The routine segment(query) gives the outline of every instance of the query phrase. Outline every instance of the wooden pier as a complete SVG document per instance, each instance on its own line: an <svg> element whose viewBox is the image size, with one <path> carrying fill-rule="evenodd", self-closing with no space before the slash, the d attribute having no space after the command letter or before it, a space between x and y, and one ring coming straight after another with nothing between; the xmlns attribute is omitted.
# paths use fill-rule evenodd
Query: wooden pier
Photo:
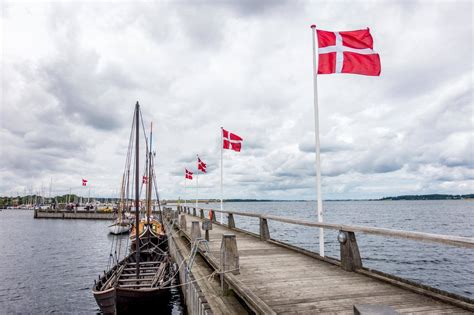
<svg viewBox="0 0 474 315"><path fill-rule="evenodd" d="M429 242L433 242L474 249L474 239L421 233L303 221L252 213L223 211L227 217L227 225L222 225L215 221L215 212L210 226L208 209L176 207L176 209L167 208L164 212L171 253L177 262L186 268L180 268L180 278L189 314L243 314L247 313L264 314L471 314L474 310L473 300L364 268L360 256L355 234L360 232ZM341 250L341 261L321 257L317 254L272 239L267 226L271 220L293 224L339 230L339 238ZM260 234L255 234L242 230L235 226L234 215L253 217L260 221ZM193 259L193 249L197 249L197 255Z"/></svg>
<svg viewBox="0 0 474 315"><path fill-rule="evenodd" d="M40 210L34 209L34 219L76 219L99 220L113 220L114 216L114 213L109 211L108 212L102 211L87 211L79 210L81 211L61 210Z"/></svg>

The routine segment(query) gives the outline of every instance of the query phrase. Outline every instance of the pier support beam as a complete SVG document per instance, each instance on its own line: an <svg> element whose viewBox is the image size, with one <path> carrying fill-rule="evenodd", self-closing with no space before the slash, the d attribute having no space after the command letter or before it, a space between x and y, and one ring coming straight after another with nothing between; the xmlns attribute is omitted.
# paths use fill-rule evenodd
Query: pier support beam
<svg viewBox="0 0 474 315"><path fill-rule="evenodd" d="M262 241L266 241L270 239L270 235L268 225L267 219L264 218L260 218L260 238Z"/></svg>
<svg viewBox="0 0 474 315"><path fill-rule="evenodd" d="M185 214L180 214L180 228L185 231L186 231L186 218Z"/></svg>
<svg viewBox="0 0 474 315"><path fill-rule="evenodd" d="M341 266L343 270L350 271L354 271L358 268L362 268L362 263L359 251L358 246L354 232L340 231L338 236L338 240L340 243L340 248Z"/></svg>
<svg viewBox="0 0 474 315"><path fill-rule="evenodd" d="M193 216L196 216L196 208L193 208Z"/></svg>
<svg viewBox="0 0 474 315"><path fill-rule="evenodd" d="M199 221L192 221L191 234L191 240L192 244L194 244L197 238L201 238L201 234L200 223Z"/></svg>
<svg viewBox="0 0 474 315"><path fill-rule="evenodd" d="M240 273L239 268L239 255L237 246L236 237L234 234L222 234L222 241L220 251L220 269L221 273L220 277L221 281L221 288L224 295L226 295L229 289L227 285L224 280L225 272L229 271L229 273L236 275Z"/></svg>
<svg viewBox="0 0 474 315"><path fill-rule="evenodd" d="M202 209L200 209L200 218L203 219L204 219L204 210Z"/></svg>
<svg viewBox="0 0 474 315"><path fill-rule="evenodd" d="M232 213L229 213L228 216L228 227L231 229L235 228L235 224L234 217Z"/></svg>

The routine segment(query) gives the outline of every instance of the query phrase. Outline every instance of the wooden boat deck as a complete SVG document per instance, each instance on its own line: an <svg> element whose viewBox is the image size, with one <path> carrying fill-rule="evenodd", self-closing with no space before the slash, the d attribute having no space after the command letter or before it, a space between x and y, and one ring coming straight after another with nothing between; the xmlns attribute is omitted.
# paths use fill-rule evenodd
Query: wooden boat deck
<svg viewBox="0 0 474 315"><path fill-rule="evenodd" d="M215 265L219 265L221 243L223 234L236 234L240 263L240 274L233 276L247 292L257 297L263 305L279 314L353 314L353 304L380 304L390 306L401 314L473 314L466 310L396 286L356 272L347 272L337 266L270 242L262 241L254 236L218 225L213 223L209 244L210 252L208 260ZM197 217L186 214L186 237L190 238L192 221L203 221Z"/></svg>

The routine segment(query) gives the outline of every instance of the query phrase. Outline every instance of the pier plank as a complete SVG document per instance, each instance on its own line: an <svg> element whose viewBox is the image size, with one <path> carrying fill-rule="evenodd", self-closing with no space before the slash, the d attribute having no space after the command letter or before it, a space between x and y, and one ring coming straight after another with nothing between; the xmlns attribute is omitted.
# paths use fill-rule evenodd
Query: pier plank
<svg viewBox="0 0 474 315"><path fill-rule="evenodd" d="M260 240L259 236L254 236L217 224L213 224L213 228L210 232L210 236L208 257L202 256L215 267L219 265L221 240L223 234L235 234L239 253L240 275L232 275L234 282L243 286L255 296L278 314L353 314L352 308L354 304L381 304L391 306L401 314L472 314L466 310L405 289L362 273L344 271L341 267L328 263L274 243ZM190 221L203 220L187 215L187 231L191 229ZM189 232L184 233L190 238Z"/></svg>

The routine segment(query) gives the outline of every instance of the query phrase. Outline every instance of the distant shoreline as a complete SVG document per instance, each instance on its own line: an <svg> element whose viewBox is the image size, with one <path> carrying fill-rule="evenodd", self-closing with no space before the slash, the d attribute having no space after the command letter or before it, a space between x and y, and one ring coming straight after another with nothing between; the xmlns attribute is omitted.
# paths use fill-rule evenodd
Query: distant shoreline
<svg viewBox="0 0 474 315"><path fill-rule="evenodd" d="M424 195L406 195L386 197L375 199L325 199L324 202L345 202L368 201L398 201L439 200L474 200L474 194L457 195L443 194L428 194ZM25 204L25 200L36 200L31 196L19 196L17 197L0 197L0 209L5 208L8 206L16 206L18 198L23 199L20 205ZM241 202L316 202L316 200L283 200L261 199L224 199L224 202L232 202L236 203ZM219 203L220 199L200 199L198 203ZM91 197L91 199L101 202L106 202L112 200L109 198L103 198L105 197L97 198ZM54 198L60 202L64 202L67 195L54 197ZM178 200L171 199L169 200L161 200L165 203L177 203ZM193 204L196 200L190 199L186 200L189 204ZM78 197L74 195L71 195L73 200ZM184 202L184 200L179 200L180 204Z"/></svg>
<svg viewBox="0 0 474 315"><path fill-rule="evenodd" d="M381 201L404 200L410 201L415 200L474 200L474 194L459 195L437 194L428 194L426 195L403 195L399 196L385 197L377 199L325 199L324 202L343 201ZM224 199L224 202L314 202L317 200L283 200L261 199ZM216 203L221 201L218 199L199 200L200 203ZM188 200L188 204L196 201L192 199ZM168 202L177 202L177 200L168 200Z"/></svg>

